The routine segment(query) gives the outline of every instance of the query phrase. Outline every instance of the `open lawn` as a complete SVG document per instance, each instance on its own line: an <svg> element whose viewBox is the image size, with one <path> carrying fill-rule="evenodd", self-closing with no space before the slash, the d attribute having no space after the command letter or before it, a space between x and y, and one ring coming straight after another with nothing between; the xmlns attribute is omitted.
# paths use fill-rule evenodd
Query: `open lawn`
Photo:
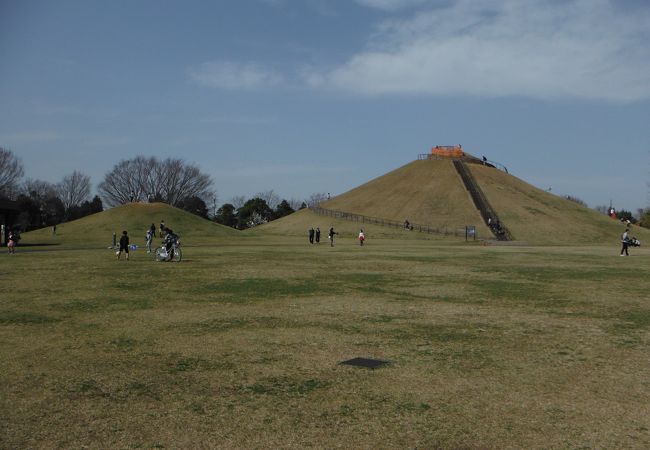
<svg viewBox="0 0 650 450"><path fill-rule="evenodd" d="M132 253L132 261L116 261L113 251L102 248L75 248L74 242L59 246L19 247L16 256L0 255L0 277L3 287L0 304L0 448L650 448L650 251L632 248L630 258L618 257L619 247L504 247L425 240L370 239L361 249L352 238L343 238L331 249L326 242L311 247L304 237L251 236L221 236L201 247L185 246L182 263L155 263L140 249ZM356 356L389 360L389 366L373 370L338 364Z"/></svg>

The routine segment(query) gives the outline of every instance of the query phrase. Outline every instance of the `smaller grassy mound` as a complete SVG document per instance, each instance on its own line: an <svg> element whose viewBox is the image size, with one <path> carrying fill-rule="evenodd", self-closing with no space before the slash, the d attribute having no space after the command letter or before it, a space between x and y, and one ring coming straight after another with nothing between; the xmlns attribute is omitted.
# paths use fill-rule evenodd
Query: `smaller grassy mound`
<svg viewBox="0 0 650 450"><path fill-rule="evenodd" d="M21 244L25 246L37 244L59 244L86 247L102 246L109 245L112 240L112 234L116 233L118 239L124 229L128 232L132 243L139 245L144 245L144 238L147 230L153 222L158 233L161 220L184 240L185 244L200 244L239 235L239 231L220 225L164 203L130 203L76 220L58 225L55 237L51 227L33 231L23 234ZM153 243L160 242L157 236Z"/></svg>
<svg viewBox="0 0 650 450"><path fill-rule="evenodd" d="M472 164L468 166L493 207L505 225L512 233L516 241L534 244L608 244L617 243L625 228L622 223L601 214L596 211L539 189L513 176L498 170L480 165ZM643 243L650 242L650 230L634 226L630 234L638 237Z"/></svg>

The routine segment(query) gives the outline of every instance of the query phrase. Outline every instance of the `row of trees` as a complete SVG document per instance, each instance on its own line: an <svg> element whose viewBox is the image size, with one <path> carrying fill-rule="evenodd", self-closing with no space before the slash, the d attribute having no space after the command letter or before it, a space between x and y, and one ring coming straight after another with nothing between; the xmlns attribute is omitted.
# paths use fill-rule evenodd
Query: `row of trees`
<svg viewBox="0 0 650 450"><path fill-rule="evenodd" d="M292 206L289 200L283 199L272 208L264 198L265 193L259 193L252 198L244 202L238 208L232 203L225 203L217 210L213 219L218 223L235 228L241 229L250 228L288 215L294 212L298 209L307 208L306 203L301 202L299 206L294 207L296 203ZM233 199L239 203L238 199Z"/></svg>
<svg viewBox="0 0 650 450"><path fill-rule="evenodd" d="M8 149L0 148L0 198L9 198L18 202L20 213L17 225L22 231L52 225L102 211L104 203L111 207L135 201L164 202L205 218L239 229L252 227L287 215L299 209L319 203L326 198L324 193L313 194L306 200L282 199L272 190L259 192L249 199L239 195L217 209L217 194L212 190L213 180L196 166L174 158L160 160L154 157L139 157L120 161L107 173L97 189L100 195L89 200L91 189L90 177L77 171L67 175L58 183L32 179L22 180L24 170L21 161Z"/></svg>
<svg viewBox="0 0 650 450"><path fill-rule="evenodd" d="M0 148L0 198L6 198L16 200L19 210L19 214L15 225L22 230L28 230L56 224L64 221L76 219L103 210L102 200L97 196L89 201L91 188L90 177L77 171L63 177L60 182L55 183L29 178L23 182L24 169L20 160L8 149Z"/></svg>

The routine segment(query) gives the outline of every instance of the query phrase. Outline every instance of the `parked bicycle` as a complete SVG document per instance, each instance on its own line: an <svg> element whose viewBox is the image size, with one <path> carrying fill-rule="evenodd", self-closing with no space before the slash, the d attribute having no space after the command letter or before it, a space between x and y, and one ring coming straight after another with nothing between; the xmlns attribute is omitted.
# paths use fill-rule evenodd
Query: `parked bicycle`
<svg viewBox="0 0 650 450"><path fill-rule="evenodd" d="M180 241L175 241L168 250L166 245L161 246L156 248L154 252L156 262L157 261L170 261L180 262L182 258L182 251L180 247Z"/></svg>

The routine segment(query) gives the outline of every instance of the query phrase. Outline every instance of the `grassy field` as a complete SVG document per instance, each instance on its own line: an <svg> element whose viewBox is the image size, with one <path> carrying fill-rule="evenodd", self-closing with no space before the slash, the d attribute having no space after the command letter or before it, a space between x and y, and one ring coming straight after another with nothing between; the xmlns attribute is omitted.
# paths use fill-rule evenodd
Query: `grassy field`
<svg viewBox="0 0 650 450"><path fill-rule="evenodd" d="M0 303L0 447L5 448L628 448L650 448L650 303L650 251L636 249L629 258L618 258L618 247L496 247L422 240L372 239L361 249L351 237L339 240L334 248L306 244L306 237L251 236L214 238L210 245L186 246L183 263L155 263L141 250L133 251L131 261L116 261L112 250L75 247L74 242L52 247L20 247L17 255L0 257L0 274L4 288ZM360 356L391 361L389 366L374 370L339 365L341 361Z"/></svg>

